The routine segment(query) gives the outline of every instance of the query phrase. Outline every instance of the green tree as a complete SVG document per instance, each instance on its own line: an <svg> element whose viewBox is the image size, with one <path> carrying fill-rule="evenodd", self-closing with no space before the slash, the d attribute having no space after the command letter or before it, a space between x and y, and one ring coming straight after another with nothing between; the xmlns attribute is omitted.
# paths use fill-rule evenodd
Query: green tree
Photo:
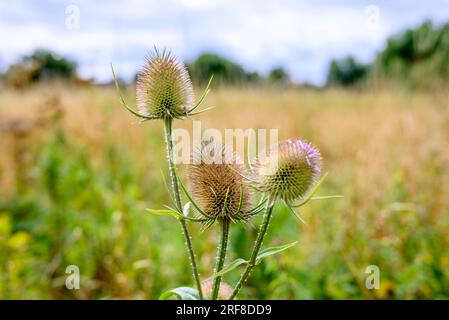
<svg viewBox="0 0 449 320"><path fill-rule="evenodd" d="M281 67L277 67L273 69L272 69L269 74L268 77L269 82L277 84L286 84L290 82L290 78L288 73Z"/></svg>
<svg viewBox="0 0 449 320"><path fill-rule="evenodd" d="M32 81L36 81L52 79L57 78L65 78L67 79L76 76L76 64L68 59L48 50L38 49L30 55L25 57L22 61L26 64L30 64L35 66L34 71L32 75Z"/></svg>
<svg viewBox="0 0 449 320"><path fill-rule="evenodd" d="M11 65L6 73L5 77L6 83L16 87L23 87L33 82L34 82L59 78L64 79L79 80L76 74L76 64L68 59L58 55L50 51L42 49L37 49L33 53L22 58L17 62Z"/></svg>
<svg viewBox="0 0 449 320"><path fill-rule="evenodd" d="M413 87L430 87L436 84L445 83L449 77L449 24L444 25L439 28L434 26L431 22L427 21L418 27L413 29L409 29L388 39L386 47L377 57L374 63L372 78L405 83Z"/></svg>
<svg viewBox="0 0 449 320"><path fill-rule="evenodd" d="M195 60L187 65L189 71L193 80L198 83L203 84L207 82L212 74L214 75L214 82L230 84L234 84L244 82L248 78L244 69L239 65L227 59L217 55L209 53L206 53L201 55Z"/></svg>
<svg viewBox="0 0 449 320"><path fill-rule="evenodd" d="M368 67L356 61L354 57L349 56L339 60L332 60L329 69L327 79L327 84L332 85L351 86L360 83L366 76L368 71Z"/></svg>

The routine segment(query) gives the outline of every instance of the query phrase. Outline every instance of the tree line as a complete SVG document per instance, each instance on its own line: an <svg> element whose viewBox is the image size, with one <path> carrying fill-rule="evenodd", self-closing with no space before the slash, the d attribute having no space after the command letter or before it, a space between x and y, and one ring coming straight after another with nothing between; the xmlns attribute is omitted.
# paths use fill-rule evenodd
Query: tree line
<svg viewBox="0 0 449 320"><path fill-rule="evenodd" d="M77 65L73 60L46 49L37 49L31 54L23 57L9 67L4 75L1 76L6 84L20 88L41 81L62 80L77 83L88 83L92 80L81 79L77 72ZM208 82L211 75L214 74L214 83L230 85L258 84L265 83L281 85L286 85L291 83L290 77L286 71L281 67L277 67L272 69L266 77L262 76L256 72L248 72L240 65L230 60L218 55L210 53L204 53L194 60L186 63L187 68L192 78L198 84L204 84ZM136 74L134 80L138 79Z"/></svg>
<svg viewBox="0 0 449 320"><path fill-rule="evenodd" d="M363 64L357 61L354 57L350 56L340 59L331 61L327 78L327 85L347 86L369 86L401 84L413 88L432 88L446 85L449 78L449 23L439 27L434 25L429 20L415 28L411 28L391 37L387 41L384 49L378 53L373 62L369 64Z"/></svg>
<svg viewBox="0 0 449 320"><path fill-rule="evenodd" d="M429 20L416 28L412 28L391 37L387 41L384 49L378 53L374 61L368 64L363 64L352 56L332 60L329 65L326 86L354 87L399 84L411 87L418 87L431 88L438 86L445 85L449 79L449 23L438 27L433 25ZM200 85L207 83L211 74L214 74L214 84L236 85L257 84L292 85L293 83L287 71L281 67L275 67L266 75L247 71L239 64L219 55L211 53L204 53L192 61L185 63L192 79ZM78 76L76 63L72 60L45 49L37 49L32 53L19 59L16 63L12 64L1 77L5 83L16 87L24 87L35 82L62 79L76 83L91 83L90 79L82 79Z"/></svg>

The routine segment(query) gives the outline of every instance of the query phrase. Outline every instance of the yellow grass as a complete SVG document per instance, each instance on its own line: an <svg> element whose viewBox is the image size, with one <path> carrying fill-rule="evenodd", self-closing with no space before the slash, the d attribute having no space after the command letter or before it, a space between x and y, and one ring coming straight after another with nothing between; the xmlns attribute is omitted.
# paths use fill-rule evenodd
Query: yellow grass
<svg viewBox="0 0 449 320"><path fill-rule="evenodd" d="M425 213L424 223L441 229L442 234L448 236L449 204L449 92L373 91L348 91L333 89L319 91L307 89L263 89L215 88L207 98L204 106L216 106L214 109L195 118L202 121L202 128L243 128L279 128L280 139L299 137L314 143L322 152L325 171L330 173L322 192L345 195L344 200L334 200L324 207L310 206L302 212L309 225L301 231L301 248L304 256L312 255L317 249L317 237L329 237L326 241L330 243L335 240L321 231L324 225L335 221L332 216L344 221L342 228L345 241L347 267L353 271L369 260L376 249L361 243L351 243L352 231L363 226L368 236L387 246L396 246L402 240L397 228L393 228L391 218L395 212L411 211L413 216ZM64 112L62 126L72 140L89 150L94 162L101 165L100 156L107 143L114 143L131 154L134 166L138 167L148 181L161 181L159 168L165 168L161 124L154 122L141 123L123 109L113 88L98 87L86 88L69 88L58 84L51 86L41 85L24 91L2 90L0 94L0 120L37 116L49 103L58 104ZM14 167L12 149L17 141L6 131L0 134L0 198L13 195ZM50 128L41 128L25 138L27 148L44 144L49 136ZM398 224L408 230L406 237L414 236L408 221L408 216L400 214ZM174 124L192 130L192 121L175 122ZM128 103L134 106L134 93L131 88L127 94ZM448 264L447 256L438 264ZM373 297L364 290L364 297ZM440 250L449 252L449 247Z"/></svg>

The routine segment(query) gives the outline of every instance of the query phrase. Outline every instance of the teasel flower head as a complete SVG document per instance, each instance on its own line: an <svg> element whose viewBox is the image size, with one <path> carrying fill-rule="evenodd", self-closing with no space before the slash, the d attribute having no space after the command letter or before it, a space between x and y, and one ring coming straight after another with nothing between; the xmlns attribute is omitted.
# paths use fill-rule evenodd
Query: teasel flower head
<svg viewBox="0 0 449 320"><path fill-rule="evenodd" d="M200 111L197 110L209 92L209 87L213 77L211 76L206 88L199 100L195 104L192 84L187 70L184 64L173 54L166 50L159 51L156 47L148 58L144 66L138 76L136 88L137 100L137 111L127 105L124 99L112 64L111 68L116 88L119 94L122 105L130 112L139 118L143 121L162 119L181 119L187 116L193 116L208 110L212 108L206 108Z"/></svg>
<svg viewBox="0 0 449 320"><path fill-rule="evenodd" d="M221 283L218 295L218 299L222 300L226 300L227 299L231 296L233 290L232 289L227 283L223 282L221 282ZM213 283L214 282L211 279L203 281L201 285L203 293L205 297L210 298L212 293Z"/></svg>
<svg viewBox="0 0 449 320"><path fill-rule="evenodd" d="M290 202L304 197L307 193L316 183L321 173L321 155L317 148L311 144L298 139L296 140L288 140L281 143L269 150L268 154L259 158L254 168L254 179L257 188L274 198L280 198L285 201Z"/></svg>
<svg viewBox="0 0 449 320"><path fill-rule="evenodd" d="M175 118L179 118L184 116L194 107L193 89L191 81L186 68L182 62L174 55L170 52L165 50L161 52L156 49L150 55L145 65L138 76L136 89L137 97L137 105L138 109L141 114L161 119L168 117Z"/></svg>
<svg viewBox="0 0 449 320"><path fill-rule="evenodd" d="M201 149L194 152L192 163L189 167L189 178L192 196L201 212L208 220L208 226L218 219L229 219L233 221L246 220L251 216L250 209L252 198L251 192L244 180L245 173L245 167L236 154L232 152L228 147L219 143L211 142L203 145Z"/></svg>

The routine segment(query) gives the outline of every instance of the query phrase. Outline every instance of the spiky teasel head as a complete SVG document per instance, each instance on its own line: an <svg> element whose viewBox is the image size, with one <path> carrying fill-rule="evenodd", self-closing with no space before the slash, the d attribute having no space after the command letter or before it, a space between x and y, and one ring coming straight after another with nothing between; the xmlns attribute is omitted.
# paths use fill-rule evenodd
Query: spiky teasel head
<svg viewBox="0 0 449 320"><path fill-rule="evenodd" d="M221 282L220 288L218 294L218 299L223 300L224 300L228 299L231 295L233 290L232 289L227 283L223 282ZM202 282L201 286L203 293L205 297L209 298L211 297L213 285L213 281L210 279Z"/></svg>
<svg viewBox="0 0 449 320"><path fill-rule="evenodd" d="M242 220L246 220L250 217L251 193L247 185L244 180L245 170L243 163L239 161L239 158L224 145L212 142L213 143L203 144L202 148L194 153L193 162L189 168L189 178L191 187L192 195L195 201L205 217L209 219L208 225L219 219Z"/></svg>
<svg viewBox="0 0 449 320"><path fill-rule="evenodd" d="M279 144L270 150L268 154L258 159L254 169L254 173L257 187L274 198L278 197L288 202L290 202L299 198L303 198L310 189L317 181L321 172L321 155L317 148L311 144L298 139L296 140L288 140Z"/></svg>
<svg viewBox="0 0 449 320"><path fill-rule="evenodd" d="M187 115L189 111L193 109L194 105L192 84L185 66L176 56L169 52L164 50L161 52L155 48L153 53L151 53L143 69L138 76L136 89L137 95L137 104L140 114L156 119L173 118L181 118Z"/></svg>

